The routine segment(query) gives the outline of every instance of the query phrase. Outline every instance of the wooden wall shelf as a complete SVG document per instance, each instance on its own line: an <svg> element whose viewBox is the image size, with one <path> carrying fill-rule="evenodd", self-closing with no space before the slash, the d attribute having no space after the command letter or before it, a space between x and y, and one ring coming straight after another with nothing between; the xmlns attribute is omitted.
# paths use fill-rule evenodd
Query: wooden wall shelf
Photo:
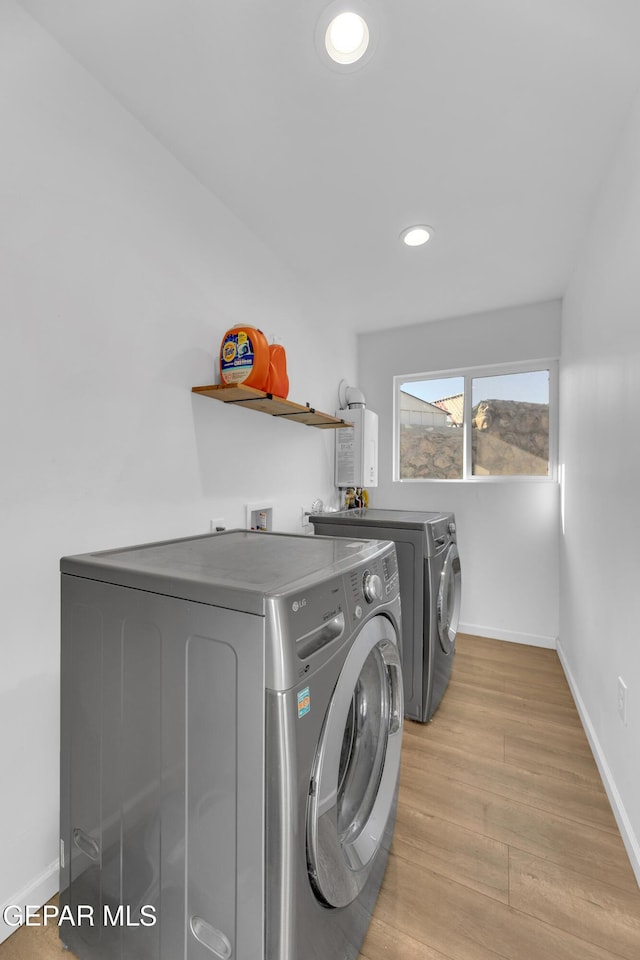
<svg viewBox="0 0 640 960"><path fill-rule="evenodd" d="M309 405L301 405L243 385L220 384L222 385L197 386L192 388L191 392L227 403L245 407L273 416L291 420L322 429L336 429L347 426L353 426L350 422L316 410Z"/></svg>

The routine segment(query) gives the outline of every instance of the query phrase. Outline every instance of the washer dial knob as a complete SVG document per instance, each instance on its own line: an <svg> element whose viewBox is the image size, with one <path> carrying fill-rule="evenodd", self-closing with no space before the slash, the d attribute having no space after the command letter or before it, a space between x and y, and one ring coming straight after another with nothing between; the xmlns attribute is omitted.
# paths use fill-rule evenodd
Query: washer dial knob
<svg viewBox="0 0 640 960"><path fill-rule="evenodd" d="M366 601L369 603L382 599L383 593L382 582L379 575L370 573L369 571L365 571L363 578L363 591Z"/></svg>

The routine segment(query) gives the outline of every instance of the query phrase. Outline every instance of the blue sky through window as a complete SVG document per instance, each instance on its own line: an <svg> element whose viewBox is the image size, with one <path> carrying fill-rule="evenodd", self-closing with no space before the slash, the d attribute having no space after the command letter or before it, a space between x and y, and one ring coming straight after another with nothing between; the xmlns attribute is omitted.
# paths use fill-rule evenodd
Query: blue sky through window
<svg viewBox="0 0 640 960"><path fill-rule="evenodd" d="M480 401L488 399L500 399L549 404L549 370L536 371L472 378L472 407ZM462 394L464 390L464 377L451 377L440 379L406 382L401 386L404 392L431 403L452 396Z"/></svg>
<svg viewBox="0 0 640 960"><path fill-rule="evenodd" d="M461 377L455 377L435 380L421 381L414 381L408 382L402 385L403 391L413 396L431 403L452 396L462 394L464 390L464 379Z"/></svg>

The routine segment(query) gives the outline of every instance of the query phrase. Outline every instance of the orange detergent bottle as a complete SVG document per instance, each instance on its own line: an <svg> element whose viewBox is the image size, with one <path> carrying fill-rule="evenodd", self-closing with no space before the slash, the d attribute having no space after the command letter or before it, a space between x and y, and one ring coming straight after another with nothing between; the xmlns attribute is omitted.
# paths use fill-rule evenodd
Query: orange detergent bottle
<svg viewBox="0 0 640 960"><path fill-rule="evenodd" d="M289 391L289 383L286 365L286 353L284 347L278 344L271 344L269 347L269 374L266 391L279 398L286 399Z"/></svg>
<svg viewBox="0 0 640 960"><path fill-rule="evenodd" d="M227 331L223 338L220 349L220 371L223 382L227 384L241 384L265 391L267 390L270 370L270 352L266 336L257 328L246 325L238 325Z"/></svg>

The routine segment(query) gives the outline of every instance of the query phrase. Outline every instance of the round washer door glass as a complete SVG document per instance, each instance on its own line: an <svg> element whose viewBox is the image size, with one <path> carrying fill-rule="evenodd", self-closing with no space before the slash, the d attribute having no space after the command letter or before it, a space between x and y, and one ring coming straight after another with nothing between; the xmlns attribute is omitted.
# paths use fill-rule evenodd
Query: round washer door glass
<svg viewBox="0 0 640 960"><path fill-rule="evenodd" d="M440 643L442 649L446 654L451 653L454 647L459 620L461 595L461 568L459 555L456 544L451 544L446 555L440 577L437 601L437 624Z"/></svg>
<svg viewBox="0 0 640 960"><path fill-rule="evenodd" d="M310 878L316 894L325 904L335 907L345 906L354 900L366 884L393 809L399 773L403 713L402 678L395 630L388 618L378 615L366 623L355 639L343 666L326 715L313 767L307 814L307 854Z"/></svg>

